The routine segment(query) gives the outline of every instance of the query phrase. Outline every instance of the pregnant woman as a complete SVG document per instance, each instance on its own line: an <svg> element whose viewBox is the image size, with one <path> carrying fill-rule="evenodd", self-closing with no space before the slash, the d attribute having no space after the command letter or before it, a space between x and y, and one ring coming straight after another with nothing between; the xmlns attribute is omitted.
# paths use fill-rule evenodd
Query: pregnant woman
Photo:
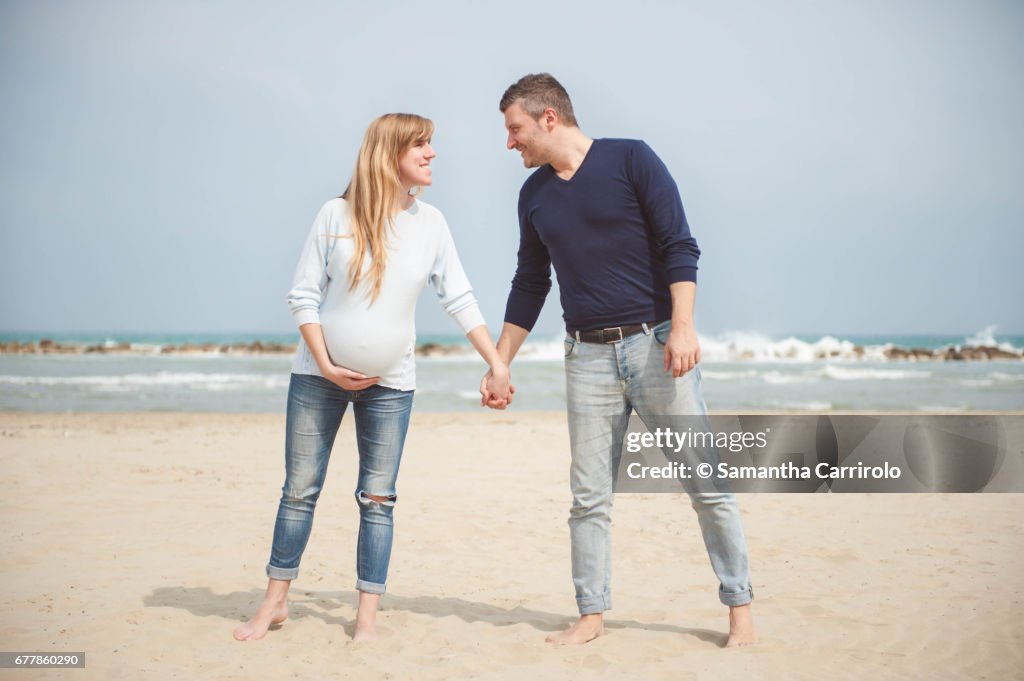
<svg viewBox="0 0 1024 681"><path fill-rule="evenodd" d="M286 475L278 510L267 572L269 580L265 596L253 619L234 630L236 640L262 639L269 627L287 619L287 595L309 537L315 506L324 483L329 457L343 414L352 405L360 466L355 497L360 515L356 554L358 604L354 640L373 640L376 636L376 611L385 587L393 536L393 510L397 501L396 482L415 389L415 305L425 285L432 284L442 304L490 367L494 380L480 391L499 400L509 397L509 369L499 358L461 265L446 222L439 210L414 198L420 187L432 185L430 162L436 155L430 144L434 123L412 114L387 114L375 120L366 131L351 182L342 197L328 201L318 213L301 255L288 301L302 337L294 359L288 395L285 450Z"/></svg>

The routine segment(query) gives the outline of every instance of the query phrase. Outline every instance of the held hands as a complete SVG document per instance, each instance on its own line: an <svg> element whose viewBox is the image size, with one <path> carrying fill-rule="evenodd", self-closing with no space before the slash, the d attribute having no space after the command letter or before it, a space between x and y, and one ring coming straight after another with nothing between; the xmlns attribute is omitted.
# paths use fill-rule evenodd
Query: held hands
<svg viewBox="0 0 1024 681"><path fill-rule="evenodd" d="M327 367L320 367L322 375L329 380L344 389L353 391L362 390L371 386L379 382L381 377L368 377L363 374L332 364Z"/></svg>
<svg viewBox="0 0 1024 681"><path fill-rule="evenodd" d="M486 406L493 409L502 410L512 403L512 399L515 389L510 382L510 373L506 364L496 364L483 377L480 384L481 406Z"/></svg>
<svg viewBox="0 0 1024 681"><path fill-rule="evenodd" d="M672 378L678 378L693 368L700 361L701 353L696 331L692 325L678 325L673 322L669 337L665 346L665 359L664 368L666 372L671 371Z"/></svg>

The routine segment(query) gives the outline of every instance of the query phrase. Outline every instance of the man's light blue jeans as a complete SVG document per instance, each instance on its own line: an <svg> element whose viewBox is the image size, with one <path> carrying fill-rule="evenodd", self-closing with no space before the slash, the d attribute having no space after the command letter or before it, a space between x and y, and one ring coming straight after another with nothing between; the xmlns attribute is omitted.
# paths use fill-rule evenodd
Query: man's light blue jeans
<svg viewBox="0 0 1024 681"><path fill-rule="evenodd" d="M413 391L402 391L377 385L358 391L348 391L320 376L292 373L288 396L285 452L286 476L276 520L271 556L265 572L272 579L291 580L297 578L299 564L310 534L315 506L324 483L331 451L343 416L349 404L353 404L359 459L359 474L355 495L360 514L357 548L357 589L369 593L384 594L393 536L393 508L397 499L396 482L413 400ZM378 502L370 497L386 499Z"/></svg>
<svg viewBox="0 0 1024 681"><path fill-rule="evenodd" d="M599 613L611 608L611 513L613 501L613 478L619 464L630 414L634 410L640 418L707 414L701 391L699 366L674 380L664 369L664 350L671 322L664 322L646 331L609 344L579 342L568 335L565 340L565 362L569 427L572 458L570 480L573 501L569 520L571 539L572 572L580 614ZM689 493L715 574L719 581L719 599L728 606L749 604L753 597L745 538L736 499L732 493ZM703 454L717 470L717 450L712 448Z"/></svg>

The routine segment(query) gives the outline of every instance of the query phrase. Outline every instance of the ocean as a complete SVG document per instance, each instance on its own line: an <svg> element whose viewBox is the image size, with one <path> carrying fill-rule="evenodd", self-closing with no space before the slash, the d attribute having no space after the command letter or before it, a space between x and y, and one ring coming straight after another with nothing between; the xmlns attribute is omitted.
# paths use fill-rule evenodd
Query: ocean
<svg viewBox="0 0 1024 681"><path fill-rule="evenodd" d="M943 412L1024 411L1024 360L953 361L889 359L885 352L890 348L996 347L1019 354L1024 345L1024 336L1002 336L990 328L974 334L955 336L857 336L799 335L774 337L753 333L725 333L701 337L703 387L708 409L740 413L757 410ZM133 350L119 353L0 355L0 411L83 412L283 412L292 356L206 352L166 354L159 351L170 344L295 343L298 334L171 335L149 334L35 334L0 334L0 342L37 342L45 336L63 344L100 345L110 348L128 342ZM418 387L414 407L419 411L467 411L479 409L477 387L485 367L461 336L420 336L418 345L433 344L447 354L417 358ZM512 409L549 411L565 409L562 338L529 340L511 367L517 392Z"/></svg>

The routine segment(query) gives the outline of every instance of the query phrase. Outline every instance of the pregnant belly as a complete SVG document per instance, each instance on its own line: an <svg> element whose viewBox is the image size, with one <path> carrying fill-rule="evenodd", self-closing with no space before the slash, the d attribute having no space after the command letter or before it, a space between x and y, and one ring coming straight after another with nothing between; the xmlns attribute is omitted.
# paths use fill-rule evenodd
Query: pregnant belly
<svg viewBox="0 0 1024 681"><path fill-rule="evenodd" d="M369 324L360 324L344 319L334 319L322 316L321 323L325 340L330 357L334 364L362 373L367 376L383 376L398 369L409 352L413 339L414 331L411 325L404 328L397 328L393 325Z"/></svg>

